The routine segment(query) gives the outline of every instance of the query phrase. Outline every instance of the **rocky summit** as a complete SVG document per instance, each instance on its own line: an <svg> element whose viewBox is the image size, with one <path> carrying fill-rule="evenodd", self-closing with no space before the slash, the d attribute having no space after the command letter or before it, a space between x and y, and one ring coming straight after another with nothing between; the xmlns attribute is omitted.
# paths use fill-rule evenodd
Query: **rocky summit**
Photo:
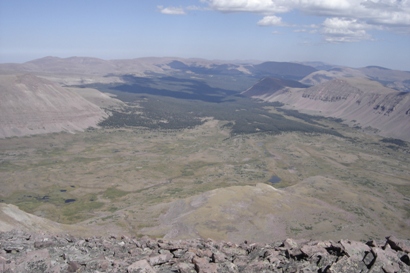
<svg viewBox="0 0 410 273"><path fill-rule="evenodd" d="M410 240L400 240L393 236L387 237L386 240L363 242L345 240L335 241L319 241L287 239L281 242L269 243L251 243L246 241L240 244L208 239L199 239L171 241L146 237L137 239L124 236L119 236L79 238L68 235L56 235L27 233L19 231L0 232L0 272L32 272L116 272L143 273L160 272L165 273L178 272L183 273L196 272L343 272L410 272Z"/></svg>

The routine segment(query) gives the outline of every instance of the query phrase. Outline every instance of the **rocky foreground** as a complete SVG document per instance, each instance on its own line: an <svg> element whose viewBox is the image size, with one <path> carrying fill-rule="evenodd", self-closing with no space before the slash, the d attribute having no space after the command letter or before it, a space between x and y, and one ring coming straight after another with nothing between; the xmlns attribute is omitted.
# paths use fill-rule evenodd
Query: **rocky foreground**
<svg viewBox="0 0 410 273"><path fill-rule="evenodd" d="M160 272L164 273L179 272L183 273L192 272L344 272L410 272L410 240L400 240L392 236L383 241L370 241L366 243L346 240L335 241L315 241L287 239L283 242L260 244L245 242L239 245L227 242L219 242L209 239L202 239L174 241L146 238L134 239L123 236L76 238L70 235L59 235L33 234L17 231L0 233L0 272L32 272L122 272L143 273Z"/></svg>

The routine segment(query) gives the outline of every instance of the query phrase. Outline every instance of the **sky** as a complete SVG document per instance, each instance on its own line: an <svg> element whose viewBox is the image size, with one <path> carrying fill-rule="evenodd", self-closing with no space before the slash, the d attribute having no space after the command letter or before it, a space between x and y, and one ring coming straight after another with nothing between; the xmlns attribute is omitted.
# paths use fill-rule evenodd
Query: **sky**
<svg viewBox="0 0 410 273"><path fill-rule="evenodd" d="M35 0L0 0L0 63L14 62L19 63L47 56L65 57L80 56L95 57L103 59L126 59L144 57L167 57L202 58L211 60L304 61L320 61L325 63L355 67L374 65L390 68L410 71L410 0Z"/></svg>

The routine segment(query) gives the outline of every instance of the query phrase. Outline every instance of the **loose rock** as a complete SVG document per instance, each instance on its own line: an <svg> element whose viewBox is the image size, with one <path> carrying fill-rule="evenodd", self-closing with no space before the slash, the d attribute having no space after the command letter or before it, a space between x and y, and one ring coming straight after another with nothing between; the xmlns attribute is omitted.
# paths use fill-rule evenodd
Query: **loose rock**
<svg viewBox="0 0 410 273"><path fill-rule="evenodd" d="M258 244L247 242L239 245L228 242L219 242L208 239L200 239L175 241L157 240L146 237L138 239L113 235L109 237L77 238L65 235L60 237L55 235L37 234L30 234L18 231L12 231L0 234L0 272L12 272L29 273L36 272L93 272L164 273L168 272L183 273L195 273L282 272L320 272L324 273L337 272L410 272L410 259L408 249L410 242L390 236L384 241L372 241L365 244L360 242L344 240L338 242L328 241L315 241L287 239L282 242L273 242L269 244Z"/></svg>

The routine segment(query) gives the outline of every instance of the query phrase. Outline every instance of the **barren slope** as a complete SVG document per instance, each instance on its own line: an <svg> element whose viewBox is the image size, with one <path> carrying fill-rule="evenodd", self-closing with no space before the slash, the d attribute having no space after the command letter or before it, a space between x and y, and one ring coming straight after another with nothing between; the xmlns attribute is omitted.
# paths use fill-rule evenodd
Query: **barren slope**
<svg viewBox="0 0 410 273"><path fill-rule="evenodd" d="M337 179L330 179L320 176L315 176L304 180L300 184L284 189L277 189L265 184L258 184L254 186L237 186L218 189L171 203L168 210L160 216L160 225L141 230L141 232L149 235L164 234L166 239L184 239L196 237L209 238L239 242L246 240L261 242L289 237L297 238L326 239L348 238L358 240L386 234L395 234L399 236L409 236L408 232L404 230L401 216L385 209L384 214L390 221L378 217L374 210L380 211L382 206L389 206L371 193L364 193L358 194L353 192L351 186ZM347 197L352 203L344 203Z"/></svg>
<svg viewBox="0 0 410 273"><path fill-rule="evenodd" d="M410 92L410 71L405 71L393 70L381 67L375 66L368 66L363 68L358 69L363 73L370 79L377 81L387 87L395 89L399 91Z"/></svg>
<svg viewBox="0 0 410 273"><path fill-rule="evenodd" d="M12 231L17 229L20 230L24 230L30 232L38 232L61 233L81 234L83 235L87 233L92 234L84 228L79 225L67 225L54 222L50 220L33 215L20 210L17 206L9 204L0 203L0 232Z"/></svg>
<svg viewBox="0 0 410 273"><path fill-rule="evenodd" d="M240 242L246 239L261 242L267 239L275 240L289 236L297 237L295 230L303 229L303 235L312 238L318 237L327 238L340 237L342 232L335 232L335 225L351 223L358 220L354 214L344 211L321 200L293 193L287 190L280 190L265 184L258 184L254 186L237 186L218 189L171 203L168 211L160 217L161 225L141 231L150 234L166 234L164 238L175 239L190 238L198 236L205 238L215 238L219 240L228 240L236 242ZM333 223L322 219L332 219Z"/></svg>
<svg viewBox="0 0 410 273"><path fill-rule="evenodd" d="M64 131L72 132L77 131L81 131L89 127L93 127L107 115L102 109L88 101L76 93L63 88L52 82L29 74L23 75L0 75L0 107L1 111L0 120L0 137L5 137L20 136Z"/></svg>
<svg viewBox="0 0 410 273"><path fill-rule="evenodd" d="M405 140L410 141L410 93L400 92L384 87L380 83L361 78L345 78L332 80L312 87L307 89L294 89L269 95L261 96L259 98L269 101L279 101L288 105L294 109L320 115L341 118L352 124L365 128L370 127L375 128L378 133L383 136L398 138Z"/></svg>

